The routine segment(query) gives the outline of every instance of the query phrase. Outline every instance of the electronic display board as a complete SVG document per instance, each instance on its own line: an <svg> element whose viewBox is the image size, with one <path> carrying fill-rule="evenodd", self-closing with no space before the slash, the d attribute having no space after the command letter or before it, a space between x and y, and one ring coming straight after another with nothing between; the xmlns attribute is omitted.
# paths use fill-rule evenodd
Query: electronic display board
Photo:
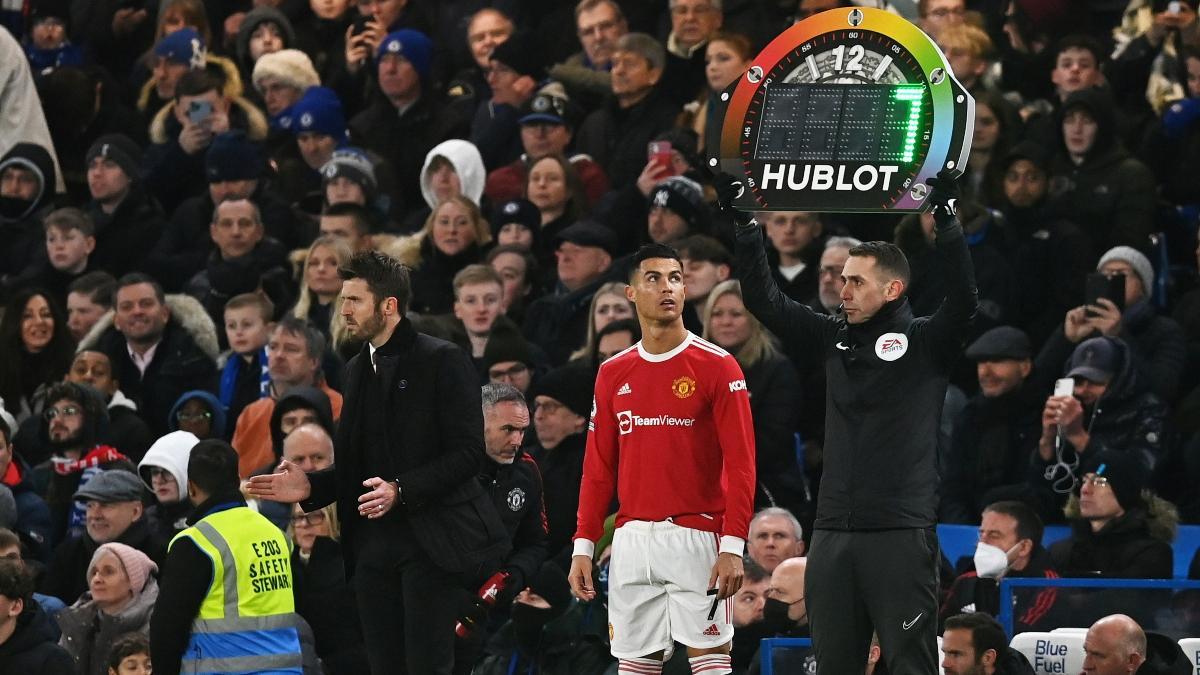
<svg viewBox="0 0 1200 675"><path fill-rule="evenodd" d="M944 168L961 175L969 152L974 120L974 101L953 76L942 53L928 36L899 16L871 8L842 8L819 13L787 29L754 59L750 68L720 96L722 124L708 131L709 168L742 177L747 188L734 204L739 210L874 211L924 211L928 179Z"/></svg>

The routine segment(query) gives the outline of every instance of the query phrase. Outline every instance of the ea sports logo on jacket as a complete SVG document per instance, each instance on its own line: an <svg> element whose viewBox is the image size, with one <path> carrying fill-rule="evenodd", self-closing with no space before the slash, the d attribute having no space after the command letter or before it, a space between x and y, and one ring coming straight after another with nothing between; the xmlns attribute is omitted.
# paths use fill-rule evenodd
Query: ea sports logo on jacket
<svg viewBox="0 0 1200 675"><path fill-rule="evenodd" d="M890 332L884 334L879 337L875 345L875 352L880 359L886 361L894 361L900 358L906 353L908 346L908 340L907 336L901 333Z"/></svg>

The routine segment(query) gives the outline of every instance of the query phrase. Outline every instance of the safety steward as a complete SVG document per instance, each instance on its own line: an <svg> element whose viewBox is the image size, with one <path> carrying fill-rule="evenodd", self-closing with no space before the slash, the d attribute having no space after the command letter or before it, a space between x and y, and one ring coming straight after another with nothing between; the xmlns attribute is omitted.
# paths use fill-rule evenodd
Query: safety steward
<svg viewBox="0 0 1200 675"><path fill-rule="evenodd" d="M171 540L164 567L160 599L150 627L152 660L158 673L215 673L246 672L302 673L302 659L297 616L294 611L293 582L288 544L279 528L247 506L239 491L238 456L231 446L220 440L205 440L193 447L188 464L188 497L196 507L188 527Z"/></svg>

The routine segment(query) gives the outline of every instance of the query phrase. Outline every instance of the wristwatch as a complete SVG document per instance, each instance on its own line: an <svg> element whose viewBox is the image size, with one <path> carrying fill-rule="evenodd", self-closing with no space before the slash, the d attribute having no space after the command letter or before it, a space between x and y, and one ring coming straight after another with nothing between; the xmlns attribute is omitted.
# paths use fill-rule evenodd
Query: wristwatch
<svg viewBox="0 0 1200 675"><path fill-rule="evenodd" d="M396 503L403 503L402 495L402 491L399 479L392 479L390 482L395 485L396 491Z"/></svg>

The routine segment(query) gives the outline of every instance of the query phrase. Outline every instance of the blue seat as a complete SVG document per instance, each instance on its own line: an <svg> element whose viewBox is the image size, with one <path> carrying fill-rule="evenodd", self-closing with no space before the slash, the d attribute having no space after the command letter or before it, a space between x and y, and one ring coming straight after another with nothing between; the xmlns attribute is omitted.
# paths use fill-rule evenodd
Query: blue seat
<svg viewBox="0 0 1200 675"><path fill-rule="evenodd" d="M1189 566L1197 550L1200 546L1200 526L1194 525L1179 525L1177 531L1176 538L1173 543L1174 559L1174 578L1183 579L1187 578Z"/></svg>
<svg viewBox="0 0 1200 675"><path fill-rule="evenodd" d="M979 536L979 527L970 525L937 524L937 533L941 550L948 560L952 567L957 567L957 562L961 557L973 558Z"/></svg>
<svg viewBox="0 0 1200 675"><path fill-rule="evenodd" d="M1066 525L1050 525L1044 527L1042 542L1042 546L1048 549L1053 543L1069 537L1071 533L1071 528Z"/></svg>

